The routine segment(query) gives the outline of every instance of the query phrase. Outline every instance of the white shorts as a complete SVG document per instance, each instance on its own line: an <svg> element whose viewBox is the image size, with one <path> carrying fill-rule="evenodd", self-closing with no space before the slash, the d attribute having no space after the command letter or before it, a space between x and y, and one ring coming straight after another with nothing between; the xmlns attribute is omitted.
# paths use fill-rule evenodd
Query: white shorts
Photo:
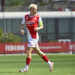
<svg viewBox="0 0 75 75"><path fill-rule="evenodd" d="M39 38L38 31L37 34L37 38L35 39L31 37L31 35L27 29L28 37L28 47L34 47L38 46L38 42Z"/></svg>
<svg viewBox="0 0 75 75"><path fill-rule="evenodd" d="M30 41L29 39L28 46L29 47L34 47L38 46L38 39L31 39Z"/></svg>

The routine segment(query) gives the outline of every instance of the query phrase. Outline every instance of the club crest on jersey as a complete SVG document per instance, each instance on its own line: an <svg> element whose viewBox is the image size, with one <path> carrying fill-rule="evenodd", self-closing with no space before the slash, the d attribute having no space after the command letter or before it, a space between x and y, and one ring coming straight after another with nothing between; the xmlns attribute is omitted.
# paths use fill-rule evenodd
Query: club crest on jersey
<svg viewBox="0 0 75 75"><path fill-rule="evenodd" d="M28 20L28 17L26 17L26 20Z"/></svg>

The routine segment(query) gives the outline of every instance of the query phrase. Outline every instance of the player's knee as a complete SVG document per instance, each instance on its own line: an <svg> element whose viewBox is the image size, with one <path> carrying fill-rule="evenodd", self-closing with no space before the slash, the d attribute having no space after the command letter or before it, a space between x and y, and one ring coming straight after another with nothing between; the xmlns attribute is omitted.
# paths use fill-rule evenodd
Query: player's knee
<svg viewBox="0 0 75 75"><path fill-rule="evenodd" d="M27 54L31 53L31 49L29 48L27 48Z"/></svg>
<svg viewBox="0 0 75 75"><path fill-rule="evenodd" d="M31 52L30 50L27 50L27 54Z"/></svg>

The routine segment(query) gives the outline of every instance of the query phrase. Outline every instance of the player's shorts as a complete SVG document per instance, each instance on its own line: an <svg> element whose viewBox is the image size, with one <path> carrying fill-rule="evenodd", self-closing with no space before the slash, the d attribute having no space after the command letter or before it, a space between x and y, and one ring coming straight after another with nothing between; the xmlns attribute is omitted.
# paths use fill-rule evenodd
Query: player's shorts
<svg viewBox="0 0 75 75"><path fill-rule="evenodd" d="M28 35L28 47L34 47L38 46L38 42L39 38L38 32L37 31L37 35L36 39L32 38L31 35L27 29Z"/></svg>
<svg viewBox="0 0 75 75"><path fill-rule="evenodd" d="M38 39L31 39L30 41L29 39L28 46L29 47L34 47L38 46Z"/></svg>

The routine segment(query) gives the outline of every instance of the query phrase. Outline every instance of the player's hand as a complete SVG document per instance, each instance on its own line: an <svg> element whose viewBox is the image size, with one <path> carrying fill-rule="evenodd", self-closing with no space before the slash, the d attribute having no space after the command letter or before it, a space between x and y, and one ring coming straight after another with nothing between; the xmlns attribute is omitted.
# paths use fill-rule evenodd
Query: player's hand
<svg viewBox="0 0 75 75"><path fill-rule="evenodd" d="M35 31L37 31L41 29L43 29L43 25L41 26L40 26L36 28L35 27Z"/></svg>
<svg viewBox="0 0 75 75"><path fill-rule="evenodd" d="M39 29L40 28L35 28L35 31L38 31Z"/></svg>
<svg viewBox="0 0 75 75"><path fill-rule="evenodd" d="M21 35L24 35L24 30L20 30Z"/></svg>

